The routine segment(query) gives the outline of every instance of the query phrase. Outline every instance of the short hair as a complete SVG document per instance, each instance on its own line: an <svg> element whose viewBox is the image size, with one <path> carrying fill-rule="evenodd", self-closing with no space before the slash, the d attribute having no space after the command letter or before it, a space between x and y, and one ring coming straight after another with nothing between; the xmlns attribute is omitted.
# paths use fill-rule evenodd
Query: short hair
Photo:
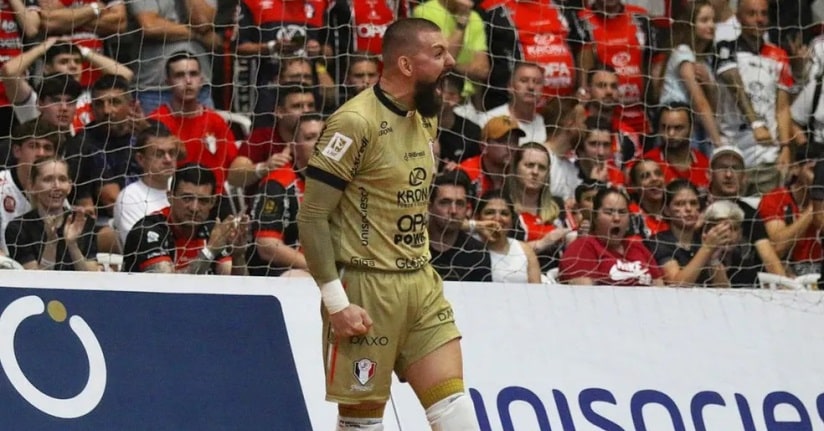
<svg viewBox="0 0 824 431"><path fill-rule="evenodd" d="M21 146L26 142L32 139L47 139L55 146L55 150L59 152L62 140L61 135L57 127L46 122L38 118L13 126L11 133L11 145Z"/></svg>
<svg viewBox="0 0 824 431"><path fill-rule="evenodd" d="M440 27L431 21L421 18L406 18L397 20L388 26L384 34L382 41L383 62L393 65L401 53L417 49L417 44L418 34L424 32L441 32Z"/></svg>
<svg viewBox="0 0 824 431"><path fill-rule="evenodd" d="M560 128L562 121L574 113L574 109L581 103L576 97L564 97L558 96L549 98L541 109L540 113L543 118L546 128L550 130L554 130Z"/></svg>
<svg viewBox="0 0 824 431"><path fill-rule="evenodd" d="M52 63L57 56L65 54L69 54L78 56L82 58L82 54L78 46L70 42L58 42L48 48L44 56L45 62L48 64Z"/></svg>
<svg viewBox="0 0 824 431"><path fill-rule="evenodd" d="M41 81L37 89L38 101L42 101L47 98L63 96L67 96L72 100L79 98L82 92L82 88L79 82L73 77L67 74L59 73L47 76Z"/></svg>
<svg viewBox="0 0 824 431"><path fill-rule="evenodd" d="M539 64L533 62L521 61L520 60L515 62L512 68L511 76L510 77L510 81L512 81L518 71L524 68L535 68L539 70L544 70Z"/></svg>
<svg viewBox="0 0 824 431"><path fill-rule="evenodd" d="M379 66L380 61L378 57L368 52L359 51L354 53L353 53L347 57L347 70L353 66L359 63L365 62L369 62Z"/></svg>
<svg viewBox="0 0 824 431"><path fill-rule="evenodd" d="M170 190L175 193L178 185L185 182L196 185L196 186L207 185L211 186L213 193L216 188L216 178L214 173L209 169L199 164L193 163L187 163L177 169L176 170L172 178Z"/></svg>
<svg viewBox="0 0 824 431"><path fill-rule="evenodd" d="M324 119L323 115L317 112L310 112L308 113L302 114L299 119L298 124L299 125L305 122L314 121L324 121Z"/></svg>
<svg viewBox="0 0 824 431"><path fill-rule="evenodd" d="M640 179L638 178L639 174L640 168L644 163L652 162L661 167L661 163L653 159L645 158L640 158L642 159L635 160L629 170L628 175L629 185L634 187L636 186L640 186Z"/></svg>
<svg viewBox="0 0 824 431"><path fill-rule="evenodd" d="M297 82L288 82L277 86L276 90L277 94L276 100L276 106L281 107L285 107L285 101L290 95L297 94L309 94L315 97L314 91L310 88Z"/></svg>
<svg viewBox="0 0 824 431"><path fill-rule="evenodd" d="M584 193L591 191L598 191L607 188L608 184L604 182L588 178L583 180L583 182L576 187L574 191L574 197L576 202L578 203L582 200Z"/></svg>
<svg viewBox="0 0 824 431"><path fill-rule="evenodd" d="M744 219L744 211L734 202L727 200L717 200L708 206L704 213L705 222L710 223L719 222L724 220L728 220L740 224Z"/></svg>
<svg viewBox="0 0 824 431"><path fill-rule="evenodd" d="M513 218L516 216L516 211L513 203L509 195L505 193L503 189L495 189L484 192L477 201L477 205L475 210L477 214L483 210L491 200L495 199L499 199L503 200L508 208L512 214ZM514 218L513 221L514 224Z"/></svg>
<svg viewBox="0 0 824 431"><path fill-rule="evenodd" d="M693 123L693 111L692 106L688 104L683 102L676 102L665 105L660 109L658 117L658 123L657 125L660 130L661 119L666 112L675 112L682 111L687 114L688 123L691 130Z"/></svg>
<svg viewBox="0 0 824 431"><path fill-rule="evenodd" d="M596 114L588 117L585 123L587 132L598 131L605 131L613 134L616 132L612 121L612 118L606 115Z"/></svg>
<svg viewBox="0 0 824 431"><path fill-rule="evenodd" d="M174 53L166 62L165 65L165 71L167 79L171 74L171 70L170 68L173 63L184 60L195 60L198 65L198 70L202 72L200 62L192 53L185 51Z"/></svg>
<svg viewBox="0 0 824 431"><path fill-rule="evenodd" d="M147 127L137 133L135 144L136 151L143 153L149 146L149 140L155 138L165 138L174 136L164 123L154 119L147 119Z"/></svg>
<svg viewBox="0 0 824 431"><path fill-rule="evenodd" d="M587 82L591 84L591 82L595 74L602 72L610 73L616 75L617 75L617 71L613 67L603 63L598 62L592 68L587 71Z"/></svg>
<svg viewBox="0 0 824 431"><path fill-rule="evenodd" d="M693 192L699 200L699 206L702 207L701 194L695 185L687 179L680 178L672 181L666 186L664 196L664 208L670 205L672 201L679 192L686 189Z"/></svg>
<svg viewBox="0 0 824 431"><path fill-rule="evenodd" d="M131 97L130 89L130 85L128 81L120 75L105 74L95 81L91 88L92 93L110 90L117 90L125 93Z"/></svg>
<svg viewBox="0 0 824 431"><path fill-rule="evenodd" d="M445 172L438 175L434 178L430 195L430 204L434 203L439 187L449 185L458 186L464 189L468 198L471 193L471 181L467 174L462 169L456 169Z"/></svg>

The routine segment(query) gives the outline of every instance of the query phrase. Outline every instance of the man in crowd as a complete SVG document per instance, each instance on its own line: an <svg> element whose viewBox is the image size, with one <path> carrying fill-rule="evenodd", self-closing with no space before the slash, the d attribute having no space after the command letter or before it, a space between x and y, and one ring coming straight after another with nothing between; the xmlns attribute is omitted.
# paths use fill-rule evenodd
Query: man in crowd
<svg viewBox="0 0 824 431"><path fill-rule="evenodd" d="M517 122L507 116L499 116L488 121L483 129L482 148L482 154L466 160L458 166L464 172L471 183L469 192L471 197L478 198L488 191L503 188L504 179L509 172L508 170L513 151L517 151L519 139L525 135L524 131L519 128Z"/></svg>
<svg viewBox="0 0 824 431"><path fill-rule="evenodd" d="M706 189L709 184L709 159L700 151L691 147L692 123L692 115L689 105L675 104L661 108L659 115L658 139L659 145L645 154L644 158L656 161L663 171L665 182L668 183L676 179L685 179L701 189Z"/></svg>
<svg viewBox="0 0 824 431"><path fill-rule="evenodd" d="M248 227L248 216L236 218L230 215L224 220L213 221L208 217L216 200L215 195L216 177L210 169L194 164L186 164L177 169L173 177L169 194L169 206L138 221L128 233L123 250L124 258L123 271L131 272L174 273L233 275L246 275L246 231Z"/></svg>
<svg viewBox="0 0 824 431"><path fill-rule="evenodd" d="M543 119L536 111L541 99L544 79L544 75L540 67L532 63L519 62L514 67L508 88L510 96L509 102L491 109L481 116L479 125L483 127L489 119L503 115L508 116L518 121L520 129L525 132L525 136L520 139L519 143L536 142L542 143L546 141L546 131Z"/></svg>

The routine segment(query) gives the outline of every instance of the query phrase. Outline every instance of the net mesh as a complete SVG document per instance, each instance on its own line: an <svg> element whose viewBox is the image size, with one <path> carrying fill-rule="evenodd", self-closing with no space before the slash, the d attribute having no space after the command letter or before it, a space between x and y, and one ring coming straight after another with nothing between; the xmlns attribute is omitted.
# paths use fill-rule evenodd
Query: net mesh
<svg viewBox="0 0 824 431"><path fill-rule="evenodd" d="M436 267L452 279L636 284L655 283L755 287L761 272L793 277L820 273L819 198L815 165L824 115L818 113L823 53L816 5L756 0L738 3L671 0L520 2L503 0L427 2L388 1L270 0L49 1L13 0L2 4L0 128L8 137L2 147L2 223L4 251L27 268L82 269L86 260L134 271L162 268L185 271L230 217L241 219L242 237L226 242L204 273L227 273L243 264L255 275L299 274L304 267L295 218L302 197L301 148L311 148L328 116L341 104L378 80L381 42L387 27L401 16L428 18L441 27L456 65L441 87L444 97L438 141L440 173L463 172L467 184L466 217L438 209L439 186L432 190L429 230ZM199 198L197 189L169 203L165 193L176 165L180 176L175 184L216 182L211 198ZM720 211L716 202L736 196L735 204L710 224L705 211ZM615 203L603 189L612 187L625 193L626 201ZM615 249L612 233L632 239ZM37 161L54 153L68 163ZM571 244L587 237L597 240L583 248ZM460 243L451 243L454 228L464 232ZM501 122L499 115L510 115L513 126ZM478 259L473 248L489 250Z"/></svg>

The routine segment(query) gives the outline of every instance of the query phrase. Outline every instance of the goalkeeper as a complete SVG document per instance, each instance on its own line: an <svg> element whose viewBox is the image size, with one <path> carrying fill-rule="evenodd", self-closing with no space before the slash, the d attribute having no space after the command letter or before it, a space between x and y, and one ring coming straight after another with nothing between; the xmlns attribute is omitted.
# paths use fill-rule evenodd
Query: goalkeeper
<svg viewBox="0 0 824 431"><path fill-rule="evenodd" d="M464 392L460 337L450 305L444 297L442 280L428 263L427 204L436 161L432 149L437 128L436 118L441 104L440 84L455 62L438 27L425 19L406 19L395 22L386 31L383 42L384 71L379 83L350 100L331 116L307 169L305 192L298 219L301 244L311 273L321 289L327 400L338 403L338 430L383 430L382 419L394 371L402 381L408 381L418 397L434 430L478 430L472 401Z"/></svg>

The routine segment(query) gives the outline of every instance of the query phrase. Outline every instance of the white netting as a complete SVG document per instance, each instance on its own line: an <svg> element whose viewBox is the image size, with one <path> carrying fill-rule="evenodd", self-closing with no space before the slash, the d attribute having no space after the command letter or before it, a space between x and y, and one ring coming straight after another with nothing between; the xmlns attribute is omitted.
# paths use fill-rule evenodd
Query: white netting
<svg viewBox="0 0 824 431"><path fill-rule="evenodd" d="M442 172L464 171L470 179L468 202L476 209L481 194L503 188L459 227L481 241L441 244L461 222L431 223L432 219L462 218L438 208L438 188L432 191L430 225L436 266L452 278L642 284L660 279L674 285L728 285L757 286L760 272L792 277L820 273L821 258L818 183L824 176L813 174L824 116L819 98L824 39L817 39L819 6L751 0L737 4L651 0L622 3L606 0L583 6L574 0L551 2L479 1L469 13L470 1L284 1L127 0L105 3L16 0L3 3L0 54L5 91L0 128L12 137L2 149L3 242L11 256L28 268L80 269L82 259L131 270L186 268L208 242L211 224L200 234L168 225L187 217L208 219L247 215L252 220L242 238L209 247L217 263L200 271L226 273L244 263L257 275L300 274L305 265L297 239L296 216L303 180L287 167L306 162L297 153L313 143L333 109L377 80L381 39L392 20L412 15L430 19L444 30L448 49L458 62L443 88L445 104L439 140ZM130 242L127 227L167 205L164 191L175 156L179 165L198 162L213 173L218 196L194 210L150 217ZM608 185L628 191L632 198L619 233L644 241L646 249L631 241L590 256L609 235L609 217L623 218L624 204L601 199L592 210L591 196ZM709 232L703 213L709 201L745 195L743 224ZM55 151L66 159L73 186L70 192L52 178L30 181L33 161ZM60 227L70 213L59 211L63 196L69 206L86 208L87 227ZM523 129L520 150L507 150L507 133ZM662 190L677 177L693 181L697 194L682 187ZM184 142L179 148L170 142L148 115ZM599 233L600 241L581 249L572 242ZM541 187L528 183L533 167L545 178ZM59 72L79 76L79 87L63 77L41 78ZM80 240L66 242L67 231L81 230ZM189 90L172 93L168 79ZM77 114L64 102L77 99ZM728 149L712 160L715 146ZM501 121L499 115L513 116L512 125ZM776 285L768 276L761 284Z"/></svg>

